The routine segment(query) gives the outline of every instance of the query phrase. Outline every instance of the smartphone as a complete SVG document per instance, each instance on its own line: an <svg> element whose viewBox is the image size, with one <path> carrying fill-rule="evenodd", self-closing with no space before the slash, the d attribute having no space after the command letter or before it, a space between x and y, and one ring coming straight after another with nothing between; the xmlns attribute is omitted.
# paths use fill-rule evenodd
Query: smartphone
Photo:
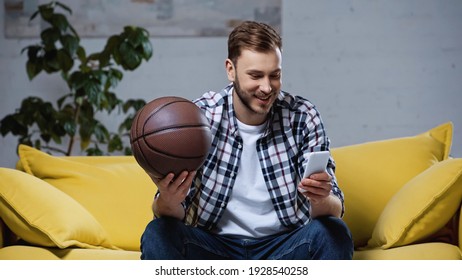
<svg viewBox="0 0 462 280"><path fill-rule="evenodd" d="M326 171L328 162L330 156L330 152L328 151L316 151L318 152L313 152L309 154L308 160L305 166L304 176L302 177L306 178L310 176L311 174L318 173Z"/></svg>

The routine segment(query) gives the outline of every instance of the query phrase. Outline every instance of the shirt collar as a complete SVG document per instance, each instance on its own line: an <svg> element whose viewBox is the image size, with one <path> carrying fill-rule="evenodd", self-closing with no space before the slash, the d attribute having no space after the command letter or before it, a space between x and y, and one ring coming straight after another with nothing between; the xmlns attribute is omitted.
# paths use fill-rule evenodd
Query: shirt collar
<svg viewBox="0 0 462 280"><path fill-rule="evenodd" d="M232 82L226 87L224 89L226 93L227 103L228 105L229 103L228 110L229 128L230 132L234 135L238 135L238 130L237 119L233 104L233 92L234 88ZM275 109L283 98L281 91L275 101L269 112L264 133L263 132L263 137L265 137L271 133L273 125L269 125L274 123Z"/></svg>

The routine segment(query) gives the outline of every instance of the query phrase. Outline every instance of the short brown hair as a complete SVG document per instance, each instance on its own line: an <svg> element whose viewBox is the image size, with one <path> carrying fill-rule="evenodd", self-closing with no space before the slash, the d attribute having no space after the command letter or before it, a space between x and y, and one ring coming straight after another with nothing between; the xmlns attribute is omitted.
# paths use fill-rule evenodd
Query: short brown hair
<svg viewBox="0 0 462 280"><path fill-rule="evenodd" d="M282 40L279 34L270 26L266 24L253 21L244 21L231 32L228 38L228 58L235 64L243 49L247 49L260 52L268 52L278 48L282 51Z"/></svg>

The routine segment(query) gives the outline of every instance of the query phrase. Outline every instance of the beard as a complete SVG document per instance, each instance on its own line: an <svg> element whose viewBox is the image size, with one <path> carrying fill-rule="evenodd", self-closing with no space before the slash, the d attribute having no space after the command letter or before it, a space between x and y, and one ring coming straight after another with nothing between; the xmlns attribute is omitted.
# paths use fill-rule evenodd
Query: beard
<svg viewBox="0 0 462 280"><path fill-rule="evenodd" d="M239 99L241 104L251 112L255 114L262 115L267 115L270 110L272 106L273 102L271 102L269 106L260 105L256 104L252 107L252 100L258 96L256 93L249 92L242 89L239 82L239 79L236 77L234 82L233 83L234 90L236 94ZM270 97L268 98L273 98L274 92L271 92Z"/></svg>

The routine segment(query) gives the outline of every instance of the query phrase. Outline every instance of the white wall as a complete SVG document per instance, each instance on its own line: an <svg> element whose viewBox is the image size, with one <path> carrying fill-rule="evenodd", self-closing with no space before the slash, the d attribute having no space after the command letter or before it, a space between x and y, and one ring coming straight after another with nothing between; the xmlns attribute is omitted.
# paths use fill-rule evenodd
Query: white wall
<svg viewBox="0 0 462 280"><path fill-rule="evenodd" d="M283 37L284 41L283 60L284 73L283 80L285 90L307 97L317 105L321 112L334 147L389 138L415 135L447 121L452 121L455 128L452 151L453 156L462 158L462 87L462 0L283 0ZM207 90L220 90L227 82L224 70L224 60L226 56L226 38L153 38L154 57L134 72L128 72L116 90L124 98L143 98L147 100L166 95L177 95L192 99ZM0 10L0 82L1 89L0 118L14 111L26 96L37 95L48 100L54 100L66 89L59 77L41 74L31 82L27 78L25 70L26 55L20 55L20 49L38 40L5 39L3 35L4 25L3 0ZM17 159L15 150L16 139L10 136L0 139L0 166L13 167ZM86 39L81 43L90 51L100 51L106 39Z"/></svg>

